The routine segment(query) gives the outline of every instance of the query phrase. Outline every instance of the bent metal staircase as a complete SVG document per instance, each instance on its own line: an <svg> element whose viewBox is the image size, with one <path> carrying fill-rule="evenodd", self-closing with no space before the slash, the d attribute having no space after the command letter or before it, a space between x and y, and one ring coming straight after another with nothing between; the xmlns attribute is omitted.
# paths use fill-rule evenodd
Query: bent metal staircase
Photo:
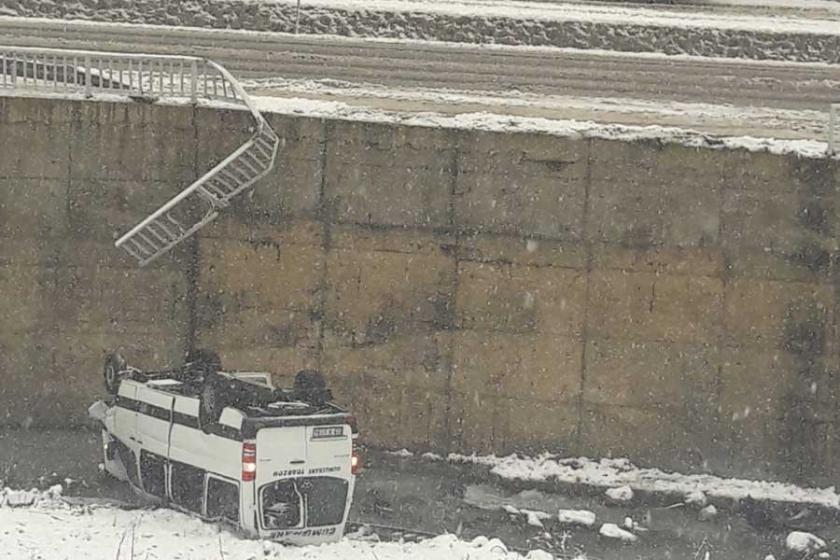
<svg viewBox="0 0 840 560"><path fill-rule="evenodd" d="M205 58L182 56L163 56L136 54L0 46L0 89L5 88L67 94L128 96L133 99L151 101L163 98L186 98L195 103L200 99L223 101L243 106L249 110L254 120L251 137L231 154L117 240L115 244L135 258L142 267L163 255L217 217L220 211L228 206L231 199L253 185L273 168L279 143L278 138L236 79L222 66Z"/></svg>

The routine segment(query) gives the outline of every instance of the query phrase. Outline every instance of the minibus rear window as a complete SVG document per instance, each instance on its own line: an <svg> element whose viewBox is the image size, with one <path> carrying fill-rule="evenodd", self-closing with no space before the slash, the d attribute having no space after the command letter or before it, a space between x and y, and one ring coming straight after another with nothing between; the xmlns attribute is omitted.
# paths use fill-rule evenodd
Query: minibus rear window
<svg viewBox="0 0 840 560"><path fill-rule="evenodd" d="M339 524L343 521L348 489L348 484L346 480L333 477L310 477L303 480L298 484L306 498L307 510L307 527L316 527Z"/></svg>
<svg viewBox="0 0 840 560"><path fill-rule="evenodd" d="M266 529L284 529L300 527L304 520L306 527L319 527L339 524L343 522L349 485L346 480L333 477L303 477L279 481L263 486L261 492L263 523ZM300 519L304 509L306 513L305 520Z"/></svg>
<svg viewBox="0 0 840 560"><path fill-rule="evenodd" d="M261 491L263 522L267 529L286 529L299 526L301 522L301 509L302 497L293 480L282 480L263 486Z"/></svg>

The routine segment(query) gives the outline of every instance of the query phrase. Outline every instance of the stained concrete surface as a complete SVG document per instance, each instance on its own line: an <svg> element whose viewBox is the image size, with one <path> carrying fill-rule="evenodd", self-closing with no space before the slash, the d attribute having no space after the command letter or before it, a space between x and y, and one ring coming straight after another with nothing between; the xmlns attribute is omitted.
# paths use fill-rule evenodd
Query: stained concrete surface
<svg viewBox="0 0 840 560"><path fill-rule="evenodd" d="M712 521L702 522L697 519L697 511L686 507L649 508L642 505L620 506L608 505L599 497L551 493L529 488L506 486L488 479L483 480L474 470L444 462L430 462L412 458L401 458L370 449L366 455L366 468L358 478L351 516L352 523L392 526L425 533L458 533L466 539L481 535L498 537L509 546L524 549L542 548L561 556L584 553L589 559L680 559L703 558L720 559L763 558L771 552L778 558L785 558L783 543L787 530L752 527L740 514L723 512ZM67 496L93 497L141 505L126 484L115 481L99 472L101 452L99 433L89 430L57 431L7 430L0 432L0 477L7 486L20 488L43 487L56 483L65 484ZM595 529L563 527L551 520L546 520L544 530L529 526L523 516L512 516L500 508L505 505L555 514L560 509L587 509L597 514L598 523L611 522L621 525L627 515L647 528L636 544L626 545L600 537ZM812 528L834 547L840 536L838 527L825 526Z"/></svg>
<svg viewBox="0 0 840 560"><path fill-rule="evenodd" d="M180 363L188 346L216 349L226 368L290 375L303 368L322 369L341 404L355 411L370 443L382 447L506 454L515 451L627 457L637 464L829 485L840 463L837 358L838 160L668 144L422 127L274 114L268 120L285 142L274 172L196 238L142 271L112 246L114 237L131 227L246 136L247 114L201 108L0 97L0 292L0 381L0 424L45 429L83 424L86 405L103 393L100 374L104 355L118 349L138 368Z"/></svg>

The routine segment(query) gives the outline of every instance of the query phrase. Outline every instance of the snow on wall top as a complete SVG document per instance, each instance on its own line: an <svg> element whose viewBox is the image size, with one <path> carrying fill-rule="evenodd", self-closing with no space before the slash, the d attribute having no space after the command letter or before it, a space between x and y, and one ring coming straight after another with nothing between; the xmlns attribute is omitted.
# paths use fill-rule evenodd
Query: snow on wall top
<svg viewBox="0 0 840 560"><path fill-rule="evenodd" d="M529 133L546 134L576 139L589 138L630 142L646 140L706 149L741 149L754 152L765 152L781 155L789 154L807 158L826 158L827 142L813 140L791 140L745 136L718 136L705 134L689 129L654 125L648 126L637 126L597 123L589 121L562 120L504 115L484 112L449 115L437 113L406 113L353 107L345 103L296 98L282 98L251 96L259 111L265 115L271 113L281 115L421 127L508 133ZM0 91L0 96L87 100L83 96L30 91L24 92ZM217 101L199 101L200 106L242 110L239 106ZM112 102L130 102L121 96L102 95L97 100ZM180 100L169 99L158 102L163 105L184 105L191 102L187 99Z"/></svg>
<svg viewBox="0 0 840 560"><path fill-rule="evenodd" d="M504 115L486 112L447 115L438 113L404 113L352 107L344 103L295 98L252 97L262 112L291 115L399 125L510 133L539 133L574 138L591 138L624 141L650 140L678 144L690 147L716 149L743 149L756 152L763 151L778 154L793 154L810 158L825 158L828 143L814 140L789 140L743 136L714 136L687 129L654 125L650 126L635 126L597 123L589 121L561 120Z"/></svg>

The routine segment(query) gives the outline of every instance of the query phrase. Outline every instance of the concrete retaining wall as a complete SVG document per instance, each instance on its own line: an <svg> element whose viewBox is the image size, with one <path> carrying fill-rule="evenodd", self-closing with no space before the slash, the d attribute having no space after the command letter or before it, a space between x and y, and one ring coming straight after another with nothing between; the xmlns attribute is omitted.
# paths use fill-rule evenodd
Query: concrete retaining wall
<svg viewBox="0 0 840 560"><path fill-rule="evenodd" d="M105 351L120 346L137 359L158 361L179 357L185 344L188 321L187 283L175 260L141 271L113 249L113 234L136 222L172 190L173 183L189 181L195 174L191 111L175 108L0 97L0 321L0 422L10 423L62 425L85 416L87 403L100 393L102 360Z"/></svg>
<svg viewBox="0 0 840 560"><path fill-rule="evenodd" d="M247 135L245 114L158 106L2 99L0 107L0 247L3 317L0 368L7 422L63 423L59 410L77 419L100 388L100 360L106 350L122 344L134 362L155 365L178 356L189 343L218 349L228 368L267 368L282 377L308 366L325 370L338 398L356 410L369 441L386 446L504 453L548 449L571 454L627 456L646 464L820 480L837 468L837 331L836 327L837 163L741 151L702 150L673 145L435 129L275 116L271 122L286 142L276 171L227 215L154 269L140 271L112 247L110 241Z"/></svg>

